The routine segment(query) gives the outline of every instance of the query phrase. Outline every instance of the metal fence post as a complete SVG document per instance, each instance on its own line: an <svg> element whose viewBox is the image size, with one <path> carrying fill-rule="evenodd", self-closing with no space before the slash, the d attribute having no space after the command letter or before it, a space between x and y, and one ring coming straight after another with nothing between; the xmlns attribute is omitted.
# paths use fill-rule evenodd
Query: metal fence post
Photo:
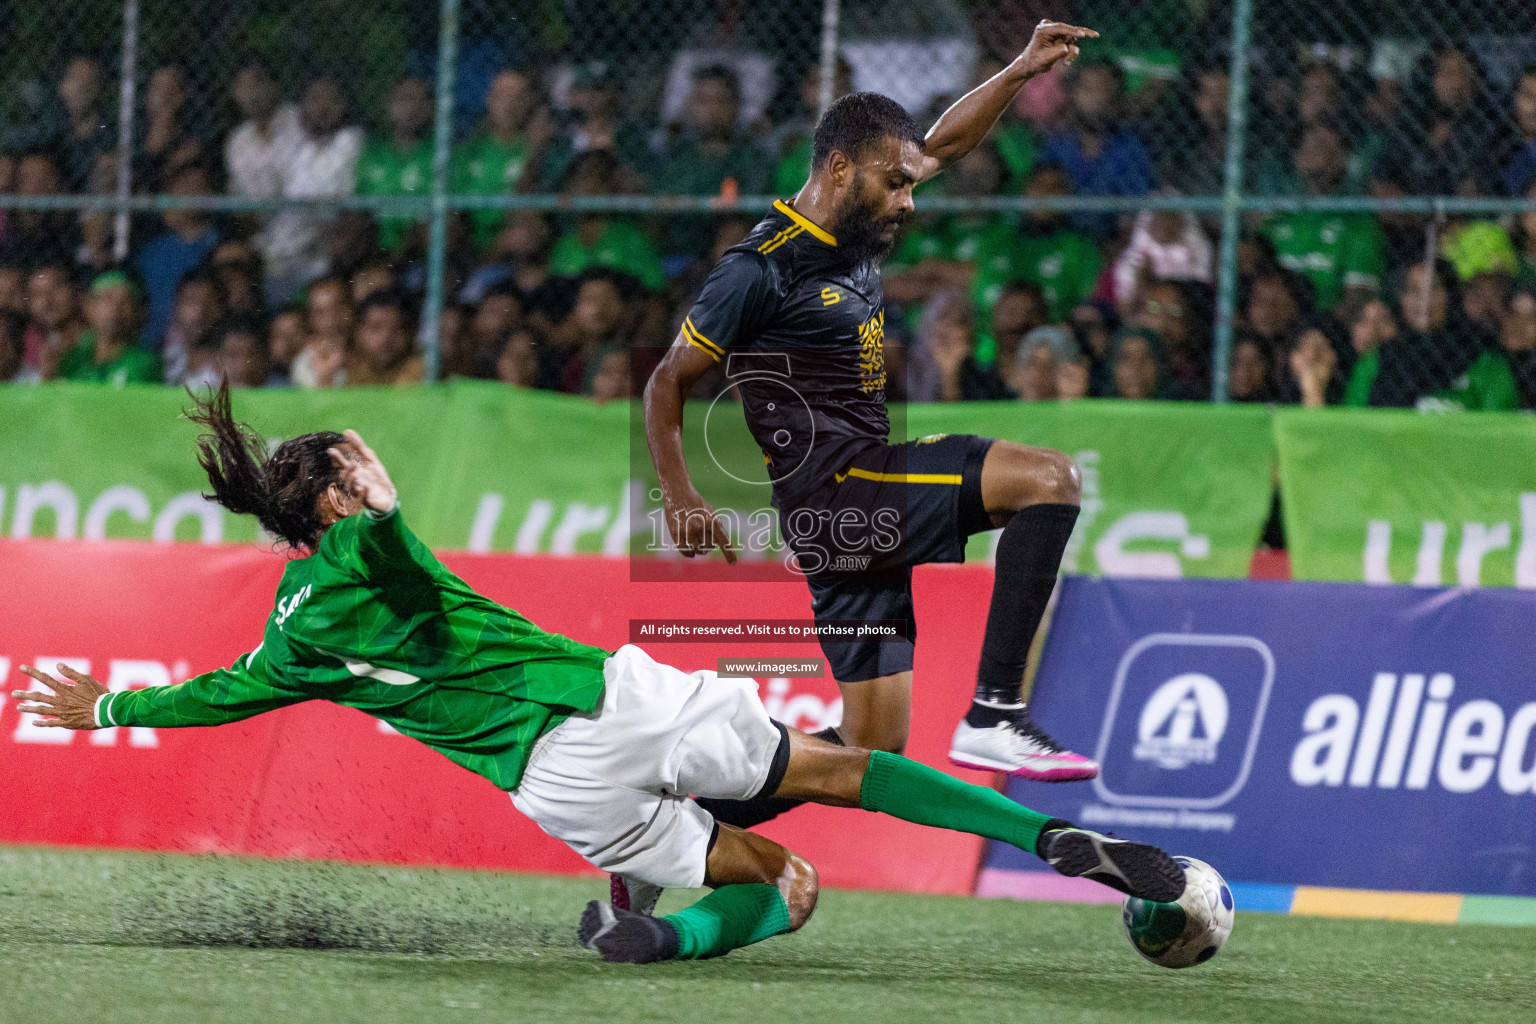
<svg viewBox="0 0 1536 1024"><path fill-rule="evenodd" d="M834 99L840 12L840 0L824 0L820 46L820 56L818 102L818 116L826 111Z"/></svg>
<svg viewBox="0 0 1536 1024"><path fill-rule="evenodd" d="M117 153L116 195L120 201L128 199L131 191L132 138L136 99L136 71L139 7L138 0L125 0L123 15L123 32L120 70L119 135ZM130 216L127 208L119 205L114 218L113 257L119 263L127 259L130 243Z"/></svg>
<svg viewBox="0 0 1536 1024"><path fill-rule="evenodd" d="M1219 403L1228 401L1228 386L1237 295L1237 248L1241 224L1246 148L1249 59L1252 0L1236 0L1233 14L1229 84L1228 113L1216 317L1212 372L1212 400Z"/></svg>
<svg viewBox="0 0 1536 1024"><path fill-rule="evenodd" d="M454 94L459 35L460 0L441 0L439 45L435 89L436 102L426 295L422 315L426 379L436 381L440 371L439 328L445 292L449 179L454 108Z"/></svg>

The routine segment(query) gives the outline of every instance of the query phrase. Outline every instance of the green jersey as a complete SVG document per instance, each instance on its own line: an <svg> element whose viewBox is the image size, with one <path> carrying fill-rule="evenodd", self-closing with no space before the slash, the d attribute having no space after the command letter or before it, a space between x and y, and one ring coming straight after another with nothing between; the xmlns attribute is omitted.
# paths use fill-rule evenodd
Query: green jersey
<svg viewBox="0 0 1536 1024"><path fill-rule="evenodd" d="M453 152L451 176L453 191L466 195L496 195L509 193L515 190L527 167L529 147L523 138L505 144L488 132L457 146ZM476 210L471 213L475 247L483 249L491 244L505 221L506 210Z"/></svg>
<svg viewBox="0 0 1536 1024"><path fill-rule="evenodd" d="M1386 271L1386 248L1385 237L1374 215L1367 213L1336 213L1313 211L1301 211L1276 216L1263 229L1273 243L1281 266L1310 278L1314 288L1319 309L1331 309L1348 287L1381 288Z"/></svg>
<svg viewBox="0 0 1536 1024"><path fill-rule="evenodd" d="M549 273L559 276L574 276L591 266L605 267L636 277L648 290L662 290L665 284L661 262L655 246L645 234L630 221L609 218L605 222L592 245L584 245L577 230L568 231L555 244L548 261Z"/></svg>
<svg viewBox="0 0 1536 1024"><path fill-rule="evenodd" d="M911 267L927 259L935 259L965 262L975 261L984 248L1005 249L1016 230L1005 221L990 215L964 218L943 214L938 219L926 221L907 230L887 263L895 267Z"/></svg>
<svg viewBox="0 0 1536 1024"><path fill-rule="evenodd" d="M424 139L403 152L389 141L374 141L367 144L359 157L356 170L357 194L371 196L408 196L425 194L432 188L433 154L431 141ZM398 248L412 223L412 217L380 216L378 220L380 243L387 251Z"/></svg>
<svg viewBox="0 0 1536 1024"><path fill-rule="evenodd" d="M363 710L508 791L517 787L535 741L572 714L590 713L600 706L604 690L603 667L610 653L540 629L521 615L480 595L452 573L408 530L398 509L383 516L355 515L328 528L314 554L287 564L261 644L230 667L196 676L178 685L117 692L102 698L97 707L98 724L160 728L220 725L307 700L322 699Z"/></svg>
<svg viewBox="0 0 1536 1024"><path fill-rule="evenodd" d="M1376 378L1379 376L1381 366L1380 351L1376 349L1361 355L1354 365L1346 386L1342 404L1348 407L1361 408L1368 407Z"/></svg>
<svg viewBox="0 0 1536 1024"><path fill-rule="evenodd" d="M1089 238L1072 230L1064 228L1047 234L1035 235L1014 230L988 231L976 253L977 272L972 287L972 296L978 310L991 310L1007 282L1023 279L1038 285L1047 304L1051 322L1065 322L1074 307L1088 298L1094 290L1102 265L1097 247Z"/></svg>
<svg viewBox="0 0 1536 1024"><path fill-rule="evenodd" d="M791 196L797 193L806 182L809 176L813 153L813 138L808 134L801 137L782 154L775 171L774 188L775 194L781 196Z"/></svg>
<svg viewBox="0 0 1536 1024"><path fill-rule="evenodd" d="M97 362L94 331L86 331L81 336L80 341L61 358L58 377L66 381L110 384L115 387L121 387L128 383L164 383L160 359L153 353L129 344L116 355L103 362Z"/></svg>
<svg viewBox="0 0 1536 1024"><path fill-rule="evenodd" d="M1520 407L1519 391L1508 359L1502 352L1484 352L1448 387L1420 401L1419 409L1427 410L1513 411Z"/></svg>

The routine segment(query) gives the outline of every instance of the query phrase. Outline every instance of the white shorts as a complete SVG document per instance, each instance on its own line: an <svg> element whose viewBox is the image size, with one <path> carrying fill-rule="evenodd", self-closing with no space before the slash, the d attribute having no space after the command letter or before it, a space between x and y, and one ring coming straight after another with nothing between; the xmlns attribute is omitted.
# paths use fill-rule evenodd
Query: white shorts
<svg viewBox="0 0 1536 1024"><path fill-rule="evenodd" d="M549 836L562 840L597 868L672 889L702 885L715 822L689 795L734 799L755 797L784 765L776 762L785 734L767 715L752 679L719 678L714 671L685 672L654 661L640 648L626 644L604 663L605 696L598 713L571 717L538 740L512 801Z"/></svg>

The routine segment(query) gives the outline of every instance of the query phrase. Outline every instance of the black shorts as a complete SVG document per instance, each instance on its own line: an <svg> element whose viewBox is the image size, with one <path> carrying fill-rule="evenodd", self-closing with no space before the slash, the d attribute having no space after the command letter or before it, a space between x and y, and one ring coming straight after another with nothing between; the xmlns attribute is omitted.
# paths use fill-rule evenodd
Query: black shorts
<svg viewBox="0 0 1536 1024"><path fill-rule="evenodd" d="M795 508L781 514L781 526L810 585L817 624L885 621L900 624L900 636L842 640L821 637L821 645L837 682L854 682L911 670L916 631L911 594L911 568L919 564L963 561L967 537L992 527L981 497L981 468L993 440L972 435L940 434L862 452L831 484Z"/></svg>

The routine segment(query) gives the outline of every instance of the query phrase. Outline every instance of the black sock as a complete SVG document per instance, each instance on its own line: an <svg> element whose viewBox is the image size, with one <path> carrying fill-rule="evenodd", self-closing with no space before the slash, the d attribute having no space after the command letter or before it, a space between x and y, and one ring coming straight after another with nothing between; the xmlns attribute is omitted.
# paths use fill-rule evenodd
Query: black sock
<svg viewBox="0 0 1536 1024"><path fill-rule="evenodd" d="M714 798L694 798L696 802L713 816L717 822L747 829L770 820L802 804L804 801L768 795L761 795L742 801ZM844 745L835 728L830 727L813 734L817 738L839 745Z"/></svg>
<svg viewBox="0 0 1536 1024"><path fill-rule="evenodd" d="M965 717L965 722L973 728L986 729L994 727L1001 723L1014 721L1018 716L1028 712L1021 700L1016 698L1012 704L1002 705L990 702L983 703L979 699L974 701Z"/></svg>
<svg viewBox="0 0 1536 1024"><path fill-rule="evenodd" d="M1078 505L1039 504L1017 511L1004 527L996 549L994 584L978 670L976 700L998 705L1020 705L1023 675L1029 651L1056 582L1061 560L1079 513Z"/></svg>

